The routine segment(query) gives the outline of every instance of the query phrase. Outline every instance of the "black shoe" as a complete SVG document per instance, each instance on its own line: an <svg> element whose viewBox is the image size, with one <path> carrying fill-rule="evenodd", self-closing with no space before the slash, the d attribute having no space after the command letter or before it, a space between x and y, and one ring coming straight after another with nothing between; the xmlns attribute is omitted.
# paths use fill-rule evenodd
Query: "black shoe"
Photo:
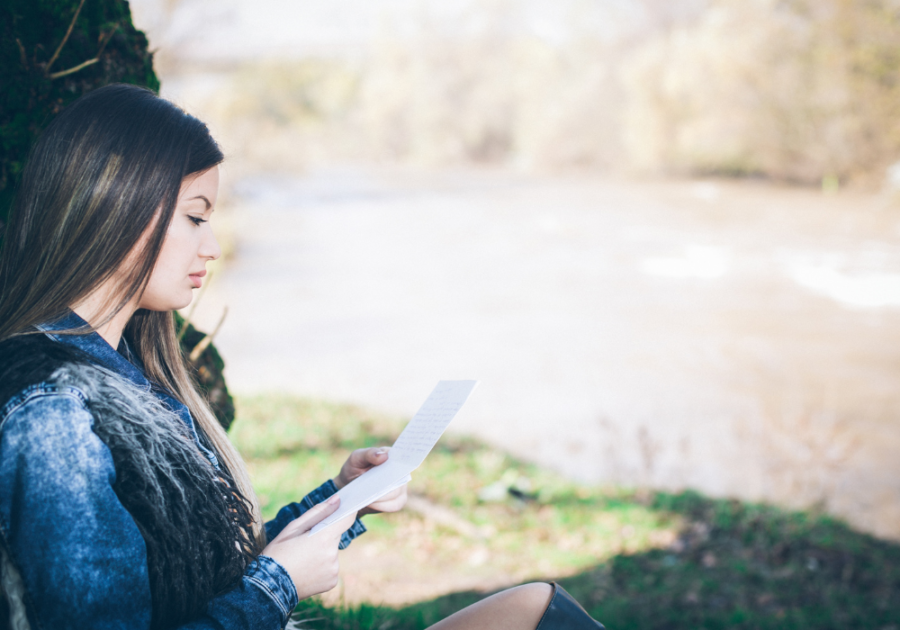
<svg viewBox="0 0 900 630"><path fill-rule="evenodd" d="M592 618L588 614L578 602L558 584L554 582L552 585L554 590L549 605L537 626L536 630L603 630L604 626Z"/></svg>

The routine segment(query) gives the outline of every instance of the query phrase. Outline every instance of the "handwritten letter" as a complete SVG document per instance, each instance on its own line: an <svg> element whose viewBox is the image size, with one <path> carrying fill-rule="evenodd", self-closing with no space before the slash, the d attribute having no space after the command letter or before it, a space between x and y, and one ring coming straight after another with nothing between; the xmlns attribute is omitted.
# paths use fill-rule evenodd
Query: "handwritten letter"
<svg viewBox="0 0 900 630"><path fill-rule="evenodd" d="M411 420L390 449L388 461L368 471L344 487L337 493L341 498L341 505L335 513L312 528L310 535L315 534L352 512L360 510L411 479L410 473L420 466L477 385L477 381L440 381L423 405Z"/></svg>

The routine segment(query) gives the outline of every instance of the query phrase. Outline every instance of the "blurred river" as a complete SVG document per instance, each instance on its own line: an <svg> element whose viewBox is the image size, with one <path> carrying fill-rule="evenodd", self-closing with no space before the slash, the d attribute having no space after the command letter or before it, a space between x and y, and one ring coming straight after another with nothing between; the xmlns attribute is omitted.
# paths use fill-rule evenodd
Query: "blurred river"
<svg viewBox="0 0 900 630"><path fill-rule="evenodd" d="M346 169L318 171L300 179L258 177L238 182L235 212L236 253L201 301L195 319L209 330L225 305L231 310L216 341L227 361L228 382L235 392L281 391L355 403L393 414L412 415L439 378L478 378L482 383L451 429L472 434L580 480L675 489L691 487L713 495L769 500L792 506L816 505L878 535L900 538L900 217L876 196L785 189L759 184L692 181L643 183L574 177L538 178L475 171L432 173Z"/></svg>

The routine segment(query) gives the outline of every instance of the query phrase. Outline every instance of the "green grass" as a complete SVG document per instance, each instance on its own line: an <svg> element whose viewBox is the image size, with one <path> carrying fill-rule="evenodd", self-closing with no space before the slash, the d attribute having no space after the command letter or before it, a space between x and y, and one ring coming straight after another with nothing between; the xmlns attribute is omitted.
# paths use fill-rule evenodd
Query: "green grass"
<svg viewBox="0 0 900 630"><path fill-rule="evenodd" d="M446 435L415 475L409 490L428 506L451 509L457 520L432 519L427 509L383 517L366 517L369 534L403 559L404 572L420 573L424 582L449 571L490 577L506 576L514 582L557 579L609 628L659 629L780 628L861 628L900 630L900 546L856 532L826 516L726 500L709 499L690 491L676 495L580 485L475 441ZM238 419L230 434L246 459L267 517L335 473L352 448L392 443L404 423L351 407L307 400L270 396L238 399ZM396 609L361 603L329 607L317 598L300 603L296 614L307 627L340 630L377 628L403 630L421 629L485 595L472 591L450 594Z"/></svg>

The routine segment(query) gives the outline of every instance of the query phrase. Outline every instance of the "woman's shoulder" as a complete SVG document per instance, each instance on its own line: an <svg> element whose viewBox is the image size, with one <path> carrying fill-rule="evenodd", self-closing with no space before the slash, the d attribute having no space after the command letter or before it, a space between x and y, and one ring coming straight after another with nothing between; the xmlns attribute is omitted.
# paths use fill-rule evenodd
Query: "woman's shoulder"
<svg viewBox="0 0 900 630"><path fill-rule="evenodd" d="M63 488L73 479L84 479L88 471L93 471L98 479L108 478L113 468L108 451L94 433L95 417L88 405L89 399L85 389L58 377L68 367L77 367L83 359L59 343L40 335L27 335L3 341L0 347L0 487L13 488L25 483L33 492L37 486ZM0 491L0 513L11 508L11 497Z"/></svg>
<svg viewBox="0 0 900 630"><path fill-rule="evenodd" d="M90 363L84 354L76 348L54 341L41 334L26 334L0 341L0 420L4 420L13 408L19 406L27 400L42 399L43 404L51 404L53 398L61 396L84 402L84 394L75 387L61 387L52 382L53 374L63 367Z"/></svg>

